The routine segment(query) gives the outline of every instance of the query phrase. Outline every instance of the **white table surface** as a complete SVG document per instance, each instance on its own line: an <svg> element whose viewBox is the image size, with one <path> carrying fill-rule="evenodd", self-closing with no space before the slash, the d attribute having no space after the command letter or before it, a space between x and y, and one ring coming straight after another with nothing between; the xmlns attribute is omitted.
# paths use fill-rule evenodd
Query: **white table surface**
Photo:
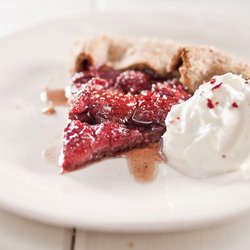
<svg viewBox="0 0 250 250"><path fill-rule="evenodd" d="M155 234L125 234L94 232L88 232L76 229L75 236L72 233L73 228L62 228L43 224L16 216L0 209L0 249L6 250L10 249L27 250L45 249L50 250L68 250L72 249L79 250L115 250L132 249L141 250L164 249L179 250L183 249L190 250L237 250L250 249L250 213L222 224L193 231ZM230 15L237 15L239 20L250 21L250 15L248 15L250 4L247 0L229 1L198 1L170 0L166 1L162 0L139 0L135 1L131 0L124 1L112 0L70 0L46 0L42 1L28 0L0 0L0 37L17 32L45 21L65 17L78 15L90 12L117 11L129 10L134 11L139 11L173 9L183 8L188 11L208 13L212 11L230 17Z"/></svg>

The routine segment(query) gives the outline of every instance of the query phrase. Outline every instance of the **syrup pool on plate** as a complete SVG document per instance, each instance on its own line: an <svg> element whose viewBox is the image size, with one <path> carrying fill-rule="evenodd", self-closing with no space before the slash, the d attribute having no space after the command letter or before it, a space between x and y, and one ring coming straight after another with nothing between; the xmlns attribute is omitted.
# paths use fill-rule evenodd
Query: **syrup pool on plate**
<svg viewBox="0 0 250 250"><path fill-rule="evenodd" d="M67 101L67 99L65 95L65 90L61 89L50 89L46 88L41 94L41 100L44 102L51 102L55 105L58 106L62 106L66 105Z"/></svg>
<svg viewBox="0 0 250 250"><path fill-rule="evenodd" d="M157 164L163 161L159 153L159 148L158 143L154 143L145 148L136 148L124 153L125 158L126 157L130 171L130 173L134 176L135 180L141 183L147 183L153 181L157 173Z"/></svg>
<svg viewBox="0 0 250 250"><path fill-rule="evenodd" d="M152 182L155 178L157 174L157 165L164 160L160 157L159 148L159 143L154 143L144 148L136 148L126 152L121 153L116 156L106 157L110 159L120 157L125 157L127 161L128 167L131 174L137 182L142 183L148 183ZM59 145L53 145L44 149L42 153L44 159L53 165L58 166L58 161L61 149ZM91 163L86 165L88 166L92 164Z"/></svg>

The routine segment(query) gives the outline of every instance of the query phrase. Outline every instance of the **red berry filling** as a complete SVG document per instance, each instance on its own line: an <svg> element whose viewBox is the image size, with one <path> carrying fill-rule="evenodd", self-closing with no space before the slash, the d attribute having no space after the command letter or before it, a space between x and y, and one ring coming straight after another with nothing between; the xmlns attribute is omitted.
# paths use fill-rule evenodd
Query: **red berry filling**
<svg viewBox="0 0 250 250"><path fill-rule="evenodd" d="M149 90L151 87L151 83L149 75L146 74L142 72L133 70L128 70L123 72L116 78L116 80L115 87L122 90L125 93L138 94L143 90Z"/></svg>
<svg viewBox="0 0 250 250"><path fill-rule="evenodd" d="M63 172L72 170L85 163L94 159L99 159L106 155L111 155L117 152L140 146L145 146L153 142L158 141L165 131L165 118L173 105L186 100L191 96L185 90L182 84L172 77L167 76L163 77L150 70L127 70L122 72L103 65L99 68L91 66L87 69L73 75L71 89L72 95L69 115L70 121L64 132L63 159L62 166Z"/></svg>

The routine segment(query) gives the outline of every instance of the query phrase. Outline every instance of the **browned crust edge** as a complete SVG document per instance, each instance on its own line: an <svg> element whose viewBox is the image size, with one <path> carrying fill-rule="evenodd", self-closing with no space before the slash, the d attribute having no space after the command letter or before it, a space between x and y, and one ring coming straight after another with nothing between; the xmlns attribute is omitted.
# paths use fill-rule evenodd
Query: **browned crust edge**
<svg viewBox="0 0 250 250"><path fill-rule="evenodd" d="M196 90L203 81L207 81L215 75L219 75L224 74L230 72L236 74L241 74L245 78L249 78L250 74L250 65L246 63L242 62L235 58L229 55L224 52L209 46L185 46L179 48L176 53L172 58L171 62L168 69L170 71L178 70L180 74L180 80L188 89L192 93Z"/></svg>
<svg viewBox="0 0 250 250"><path fill-rule="evenodd" d="M123 70L130 68L149 68L161 75L165 75L172 71L175 75L177 71L180 80L189 92L193 93L203 81L207 81L215 75L219 75L231 72L235 74L241 74L245 78L250 78L250 65L239 60L215 48L208 46L181 46L177 43L169 40L163 40L151 38L132 39L103 35L87 39L83 43L79 43L75 50L74 57L74 61L72 71L77 72L82 71L87 64L96 65L96 66L105 64L115 69Z"/></svg>
<svg viewBox="0 0 250 250"><path fill-rule="evenodd" d="M149 68L157 72L158 74L163 75L168 73L168 68L172 57L180 45L169 40L161 40L152 38L132 39L113 37L105 35L100 36L85 40L83 43L78 45L79 49L75 51L75 58L72 71L74 72L78 72L84 69L84 65L87 62L91 64L98 65L105 64L116 69L141 68Z"/></svg>

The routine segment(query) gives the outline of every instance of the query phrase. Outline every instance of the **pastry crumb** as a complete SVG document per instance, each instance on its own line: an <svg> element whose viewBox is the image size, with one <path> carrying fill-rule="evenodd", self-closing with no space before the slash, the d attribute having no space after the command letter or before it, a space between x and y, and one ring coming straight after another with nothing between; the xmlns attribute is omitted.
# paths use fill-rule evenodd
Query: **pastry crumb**
<svg viewBox="0 0 250 250"><path fill-rule="evenodd" d="M56 112L56 111L53 105L50 105L50 106L43 108L42 111L43 114L48 114L49 115L57 113Z"/></svg>
<svg viewBox="0 0 250 250"><path fill-rule="evenodd" d="M226 155L224 154L223 153L222 158L226 158Z"/></svg>

